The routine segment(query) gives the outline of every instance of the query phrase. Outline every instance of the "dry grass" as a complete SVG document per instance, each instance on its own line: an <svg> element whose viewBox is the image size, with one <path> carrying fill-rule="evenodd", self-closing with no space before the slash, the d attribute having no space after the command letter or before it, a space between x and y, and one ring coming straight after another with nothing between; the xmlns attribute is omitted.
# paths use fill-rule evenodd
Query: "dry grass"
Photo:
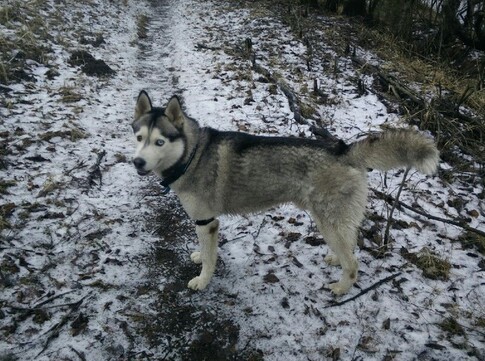
<svg viewBox="0 0 485 361"><path fill-rule="evenodd" d="M483 66L484 60L476 59L468 63L466 68L458 69L447 64L421 55L410 50L410 45L391 34L378 31L358 24L359 39L365 44L370 45L380 58L384 60L383 68L391 73L398 74L400 78L409 83L420 85L420 93L425 94L431 94L435 97L440 98L449 97L457 103L460 103L469 107L478 114L483 114L485 110L485 85L484 81L485 73Z"/></svg>
<svg viewBox="0 0 485 361"><path fill-rule="evenodd" d="M465 249L474 248L479 252L485 255L485 237L471 232L466 232L458 238L458 241L462 244Z"/></svg>
<svg viewBox="0 0 485 361"><path fill-rule="evenodd" d="M11 5L5 5L0 7L0 24L6 26L9 24L20 21L22 21L22 19L21 12L19 12L17 6L20 5L20 1L16 3Z"/></svg>
<svg viewBox="0 0 485 361"><path fill-rule="evenodd" d="M7 204L0 205L0 231L4 231L3 230L11 227L11 226L7 219L9 217L16 207L17 206L13 203L5 203Z"/></svg>
<svg viewBox="0 0 485 361"><path fill-rule="evenodd" d="M30 80L30 75L25 70L26 60L30 59L40 63L46 64L50 56L51 50L42 39L50 39L47 31L48 25L44 19L40 14L45 2L39 1L31 1L29 2L17 1L9 5L4 6L0 8L0 24L7 29L0 33L0 83L8 84L9 82L23 80Z"/></svg>
<svg viewBox="0 0 485 361"><path fill-rule="evenodd" d="M86 132L74 125L65 125L68 129L64 130L52 131L48 131L42 134L38 137L43 141L49 141L53 138L58 137L65 139L69 139L70 141L75 142L88 136Z"/></svg>
<svg viewBox="0 0 485 361"><path fill-rule="evenodd" d="M65 85L59 89L59 93L61 96L61 101L65 103L72 103L80 101L83 97L82 96L79 92L79 89L73 86L69 86Z"/></svg>
<svg viewBox="0 0 485 361"><path fill-rule="evenodd" d="M449 276L449 272L451 268L451 264L446 260L440 258L427 249L425 248L417 253L416 266L422 270L425 277L433 279L439 279L446 280Z"/></svg>
<svg viewBox="0 0 485 361"><path fill-rule="evenodd" d="M148 28L149 18L146 14L142 14L137 16L137 34L139 39L143 39L147 38Z"/></svg>
<svg viewBox="0 0 485 361"><path fill-rule="evenodd" d="M1 180L0 183L0 194L8 194L8 193L7 189L16 185L17 183L16 181L10 180Z"/></svg>
<svg viewBox="0 0 485 361"><path fill-rule="evenodd" d="M413 253L408 251L404 248L401 249L401 255L407 260L423 271L423 276L427 278L441 280L447 280L449 277L449 273L451 268L451 264L446 260L440 258L427 248L426 247L416 253Z"/></svg>
<svg viewBox="0 0 485 361"><path fill-rule="evenodd" d="M444 319L438 326L444 331L448 333L450 335L456 335L461 336L465 335L465 331L463 327L459 324L457 320L452 317L447 317L449 318Z"/></svg>

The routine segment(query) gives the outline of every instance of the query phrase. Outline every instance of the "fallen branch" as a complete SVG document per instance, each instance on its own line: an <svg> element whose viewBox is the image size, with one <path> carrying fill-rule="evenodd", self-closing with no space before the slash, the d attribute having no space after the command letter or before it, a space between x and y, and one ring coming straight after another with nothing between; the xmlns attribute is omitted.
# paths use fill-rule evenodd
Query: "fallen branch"
<svg viewBox="0 0 485 361"><path fill-rule="evenodd" d="M398 200L397 202L400 206L429 219L439 221L444 223L453 225L464 229L468 231L479 235L485 237L485 232L478 229L472 227L463 221L459 221L453 220L431 215L423 211L408 205L403 202ZM391 203L396 201L392 196L379 191L378 190L372 189L375 194L379 198Z"/></svg>
<svg viewBox="0 0 485 361"><path fill-rule="evenodd" d="M70 290L63 293L60 293L51 297L47 298L46 300L42 301L31 307L31 309L37 309L46 304L51 302L56 299L61 297L67 294L74 292L74 290ZM57 305L56 307L58 307Z"/></svg>
<svg viewBox="0 0 485 361"><path fill-rule="evenodd" d="M298 100L296 96L290 87L284 82L280 80L276 82L277 85L285 95L287 97L289 104L290 110L293 111L295 121L300 124L307 124L307 122L302 118L299 105Z"/></svg>
<svg viewBox="0 0 485 361"><path fill-rule="evenodd" d="M328 130L324 128L320 128L313 125L310 126L310 130L321 143L323 147L335 154L343 154L348 150L349 146L342 140L332 135Z"/></svg>
<svg viewBox="0 0 485 361"><path fill-rule="evenodd" d="M88 165L86 165L84 160L81 160L77 165L70 169L65 172L65 175L69 175L72 172L79 169L86 167Z"/></svg>
<svg viewBox="0 0 485 361"><path fill-rule="evenodd" d="M46 351L53 339L59 336L60 330L66 325L70 318L73 313L76 312L89 294L80 299L80 300L70 304L71 308L67 314L62 317L61 321L56 324L49 329L45 334L51 333L47 338L42 349L36 356L36 358Z"/></svg>
<svg viewBox="0 0 485 361"><path fill-rule="evenodd" d="M309 123L302 117L298 99L291 87L284 81L273 76L271 72L256 62L256 56L253 50L251 38L246 38L243 47L238 46L234 49L236 53L240 55L244 58L250 58L252 65L252 70L260 74L264 77L271 83L276 85L281 90L288 100L290 109L293 113L296 122L303 125L307 125ZM199 49L219 50L217 48L212 48L200 43L195 46Z"/></svg>
<svg viewBox="0 0 485 361"><path fill-rule="evenodd" d="M386 246L390 243L389 236L391 226L393 222L393 214L398 203L400 196L400 195L405 184L406 178L411 168L407 167L398 190L395 200L392 205L390 213L388 219L384 235L384 245L387 245Z"/></svg>
<svg viewBox="0 0 485 361"><path fill-rule="evenodd" d="M78 304L84 300L85 296L80 300L78 301L60 304L56 304L47 306L44 305L58 298L75 291L71 290L54 296L31 307L25 307L8 304L4 304L4 307L8 307L13 311L18 312L23 315L26 316L33 314L36 310L42 310L54 308L71 307L78 307Z"/></svg>
<svg viewBox="0 0 485 361"><path fill-rule="evenodd" d="M195 46L196 49L198 50L205 49L205 50L218 51L222 49L219 47L215 47L200 43L197 43Z"/></svg>
<svg viewBox="0 0 485 361"><path fill-rule="evenodd" d="M337 143L341 140L335 136L330 133L326 128L321 128L314 126L316 125L311 125L309 130L319 139L332 142Z"/></svg>
<svg viewBox="0 0 485 361"><path fill-rule="evenodd" d="M262 75L270 82L277 85L288 99L290 109L293 113L295 121L300 124L307 124L307 122L301 115L300 109L297 97L293 91L284 81L273 76L270 71L255 62L257 61L253 55L252 60L253 65L252 66L253 70Z"/></svg>
<svg viewBox="0 0 485 361"><path fill-rule="evenodd" d="M333 303L324 307L324 308L328 308L340 306L352 301L358 298L372 290L375 289L381 285L392 280L402 274L399 272L380 280L374 284L364 289L356 295L342 301Z"/></svg>
<svg viewBox="0 0 485 361"><path fill-rule="evenodd" d="M102 186L102 174L100 169L100 165L102 160L106 154L106 150L103 150L99 153L98 154L97 159L95 164L90 168L88 172L87 187L88 189L95 185L96 185L95 179L97 178L99 181L99 186Z"/></svg>
<svg viewBox="0 0 485 361"><path fill-rule="evenodd" d="M83 361L86 361L86 358L84 352L79 351L73 347L71 346L69 346L72 351Z"/></svg>
<svg viewBox="0 0 485 361"><path fill-rule="evenodd" d="M413 93L411 89L402 84L396 79L393 76L386 74L377 67L368 63L364 60L357 57L352 57L352 61L365 70L378 77L379 80L382 84L387 85L397 98L406 98L410 99L413 103L421 108L426 108L426 102L419 96Z"/></svg>

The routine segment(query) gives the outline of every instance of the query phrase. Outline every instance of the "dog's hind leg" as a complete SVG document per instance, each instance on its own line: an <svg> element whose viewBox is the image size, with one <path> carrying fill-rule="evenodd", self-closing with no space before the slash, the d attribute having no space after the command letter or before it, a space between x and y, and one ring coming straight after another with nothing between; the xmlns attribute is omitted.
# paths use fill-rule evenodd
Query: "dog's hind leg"
<svg viewBox="0 0 485 361"><path fill-rule="evenodd" d="M318 220L317 224L333 254L327 256L325 260L332 265L341 265L343 272L341 278L338 282L330 284L329 287L337 296L347 292L357 280L358 266L358 262L354 254L354 249L356 244L357 230L354 226L350 224L340 225L338 226L325 221Z"/></svg>
<svg viewBox="0 0 485 361"><path fill-rule="evenodd" d="M188 287L194 290L202 290L208 285L214 273L217 259L217 247L218 239L219 221L216 219L206 225L200 226L196 226L196 231L200 244L200 252L196 252L192 253L191 258L195 263L202 263L202 269L200 275L194 278L188 283Z"/></svg>
<svg viewBox="0 0 485 361"><path fill-rule="evenodd" d="M340 164L336 164L320 171L316 171L313 179L314 189L306 200L309 209L319 229L327 243L331 251L324 260L331 265L341 265L343 272L341 278L338 282L328 285L337 296L347 292L357 280L358 270L358 263L353 251L357 242L357 232L364 215L367 193L366 174L361 170Z"/></svg>

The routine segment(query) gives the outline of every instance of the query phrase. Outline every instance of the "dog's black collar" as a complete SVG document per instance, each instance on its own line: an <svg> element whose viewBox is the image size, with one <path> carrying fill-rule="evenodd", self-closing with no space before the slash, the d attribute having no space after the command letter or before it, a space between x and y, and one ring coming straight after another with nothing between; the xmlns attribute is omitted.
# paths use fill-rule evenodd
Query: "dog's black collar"
<svg viewBox="0 0 485 361"><path fill-rule="evenodd" d="M213 221L214 221L215 218L213 216L212 218L204 220L196 220L195 223L197 226L203 226L207 225Z"/></svg>
<svg viewBox="0 0 485 361"><path fill-rule="evenodd" d="M198 148L198 143L197 143L190 155L189 159L186 163L178 162L174 165L162 173L163 180L161 181L161 185L165 188L162 192L163 195L167 194L170 190L170 185L177 180L183 175L184 175L191 163L193 159Z"/></svg>

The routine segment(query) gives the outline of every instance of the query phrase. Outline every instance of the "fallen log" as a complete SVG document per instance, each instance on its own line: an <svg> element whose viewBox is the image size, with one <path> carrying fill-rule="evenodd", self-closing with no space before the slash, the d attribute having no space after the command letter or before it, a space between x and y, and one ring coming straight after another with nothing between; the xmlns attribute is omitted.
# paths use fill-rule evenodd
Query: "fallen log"
<svg viewBox="0 0 485 361"><path fill-rule="evenodd" d="M278 86L278 87L284 94L288 100L289 105L290 109L293 113L295 121L300 124L305 125L309 123L302 117L299 104L298 99L294 92L287 83L282 80L275 77L273 75L270 71L260 65L256 63L255 55L252 58L252 69L256 72L260 74L264 77L270 82Z"/></svg>

